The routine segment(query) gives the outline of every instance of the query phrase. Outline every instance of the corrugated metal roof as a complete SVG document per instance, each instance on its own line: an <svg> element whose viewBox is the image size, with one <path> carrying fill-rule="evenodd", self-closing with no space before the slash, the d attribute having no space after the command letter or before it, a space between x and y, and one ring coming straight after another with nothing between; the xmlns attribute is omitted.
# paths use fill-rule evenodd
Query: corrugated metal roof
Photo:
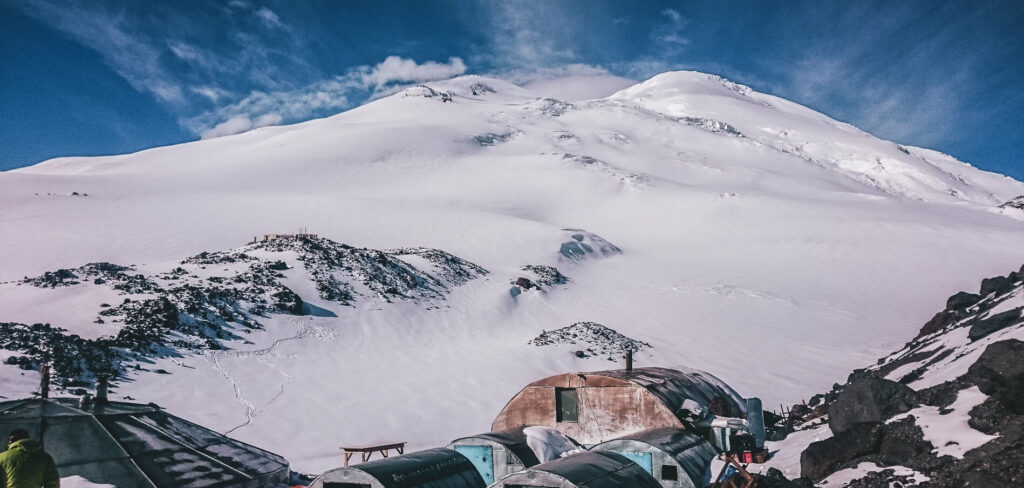
<svg viewBox="0 0 1024 488"><path fill-rule="evenodd" d="M76 398L60 398L47 400L36 399L0 402L0 431L6 432L15 428L26 428L34 439L41 439L57 464L63 476L79 475L95 483L115 485L119 487L230 487L255 485L260 486L285 481L289 473L287 461L282 457L241 442L166 413L156 406L120 402L80 407Z"/></svg>
<svg viewBox="0 0 1024 488"><path fill-rule="evenodd" d="M456 451L444 448L436 448L373 461L342 469L354 469L368 474L377 480L386 488L485 488L486 483L470 460Z"/></svg>
<svg viewBox="0 0 1024 488"><path fill-rule="evenodd" d="M608 442L614 442L618 440L629 440L645 443L668 454L681 466L696 486L703 486L705 474L717 453L715 449L707 440L693 432L682 429L672 428L659 428L640 432L624 436Z"/></svg>
<svg viewBox="0 0 1024 488"><path fill-rule="evenodd" d="M453 441L453 443L472 438L479 438L498 443L516 455L526 468L539 464L539 460L534 452L527 443L527 436L524 432L524 427L520 427L499 431L491 432L460 438Z"/></svg>
<svg viewBox="0 0 1024 488"><path fill-rule="evenodd" d="M611 452L603 452L587 451L536 466L527 471L541 471L554 474L570 482L575 486L581 488L619 488L623 487L640 488L662 488L657 480L648 473L640 466L621 455Z"/></svg>
<svg viewBox="0 0 1024 488"><path fill-rule="evenodd" d="M582 373L587 376L604 376L630 382L646 389L661 401L681 420L680 409L684 400L691 399L709 407L716 398L722 398L727 411L716 414L731 417L744 417L746 412L746 401L734 390L718 378L708 373L693 369L672 369L656 367L646 367L629 370L616 370Z"/></svg>

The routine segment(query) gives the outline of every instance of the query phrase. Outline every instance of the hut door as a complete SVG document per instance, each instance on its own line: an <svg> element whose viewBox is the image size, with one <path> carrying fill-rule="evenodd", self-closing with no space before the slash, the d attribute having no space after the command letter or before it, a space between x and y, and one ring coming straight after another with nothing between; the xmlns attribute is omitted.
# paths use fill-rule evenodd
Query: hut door
<svg viewBox="0 0 1024 488"><path fill-rule="evenodd" d="M649 452L618 452L622 455L640 466L648 473L653 475L653 469L652 454Z"/></svg>
<svg viewBox="0 0 1024 488"><path fill-rule="evenodd" d="M470 459L483 478L487 485L494 483L494 465L493 450L491 446L469 445L456 445L455 450Z"/></svg>

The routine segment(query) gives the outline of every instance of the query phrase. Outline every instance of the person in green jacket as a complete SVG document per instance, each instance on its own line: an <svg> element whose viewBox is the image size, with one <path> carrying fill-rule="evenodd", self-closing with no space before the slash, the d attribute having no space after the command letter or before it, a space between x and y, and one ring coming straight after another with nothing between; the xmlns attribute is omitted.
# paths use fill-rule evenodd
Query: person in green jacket
<svg viewBox="0 0 1024 488"><path fill-rule="evenodd" d="M7 451L0 453L0 488L60 488L60 478L53 458L43 450L42 445L37 441L30 439L27 431L23 429L16 429L9 434Z"/></svg>

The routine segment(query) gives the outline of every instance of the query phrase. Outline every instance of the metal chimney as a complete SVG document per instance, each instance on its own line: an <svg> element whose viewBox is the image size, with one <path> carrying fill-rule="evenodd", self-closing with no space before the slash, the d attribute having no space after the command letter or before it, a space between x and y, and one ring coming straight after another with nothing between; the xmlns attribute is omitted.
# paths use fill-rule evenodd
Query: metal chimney
<svg viewBox="0 0 1024 488"><path fill-rule="evenodd" d="M626 371L630 373L633 369L633 353L632 349L628 349L626 352L626 357L625 355L626 363Z"/></svg>
<svg viewBox="0 0 1024 488"><path fill-rule="evenodd" d="M40 389L39 393L40 397L44 400L48 399L49 388L50 378L50 368L48 363L43 363L41 366L41 370Z"/></svg>
<svg viewBox="0 0 1024 488"><path fill-rule="evenodd" d="M99 376L96 385L96 389L95 404L106 404L108 400L108 380L106 376Z"/></svg>

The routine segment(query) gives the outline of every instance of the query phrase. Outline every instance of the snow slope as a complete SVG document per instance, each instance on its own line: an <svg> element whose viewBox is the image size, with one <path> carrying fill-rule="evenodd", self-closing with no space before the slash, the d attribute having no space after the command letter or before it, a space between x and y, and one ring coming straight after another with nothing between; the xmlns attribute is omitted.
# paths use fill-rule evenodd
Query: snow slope
<svg viewBox="0 0 1024 488"><path fill-rule="evenodd" d="M703 73L681 72L663 74L606 98L568 103L494 79L469 76L412 88L334 117L113 157L63 158L0 174L0 321L47 322L90 337L104 334L93 322L102 297L86 285L55 291L16 285L23 277L104 260L156 275L201 252L234 249L266 233L293 232L301 226L335 241L366 248L428 247L443 250L491 271L488 275L458 286L432 305L370 297L350 306L324 300L293 257L284 282L307 302L330 312L331 316L276 316L227 350L159 358L118 387L115 394L158 403L173 413L287 456L297 470L314 473L339 465L338 445L393 439L410 441L410 449L441 445L459 436L485 431L500 409L525 383L563 371L612 368L605 356L576 357L577 345L534 346L527 343L543 332L583 321L597 322L653 347L637 356L638 365L691 366L716 374L746 396L762 396L767 406L794 403L902 344L953 289L973 288L979 279L1019 265L1024 223L993 210L1024 192L1024 184L937 153L884 141L801 106ZM528 264L555 266L570 282L512 296L510 286ZM604 240L622 252L571 257L559 251L580 231ZM2 397L19 397L31 391L32 374L4 366Z"/></svg>

